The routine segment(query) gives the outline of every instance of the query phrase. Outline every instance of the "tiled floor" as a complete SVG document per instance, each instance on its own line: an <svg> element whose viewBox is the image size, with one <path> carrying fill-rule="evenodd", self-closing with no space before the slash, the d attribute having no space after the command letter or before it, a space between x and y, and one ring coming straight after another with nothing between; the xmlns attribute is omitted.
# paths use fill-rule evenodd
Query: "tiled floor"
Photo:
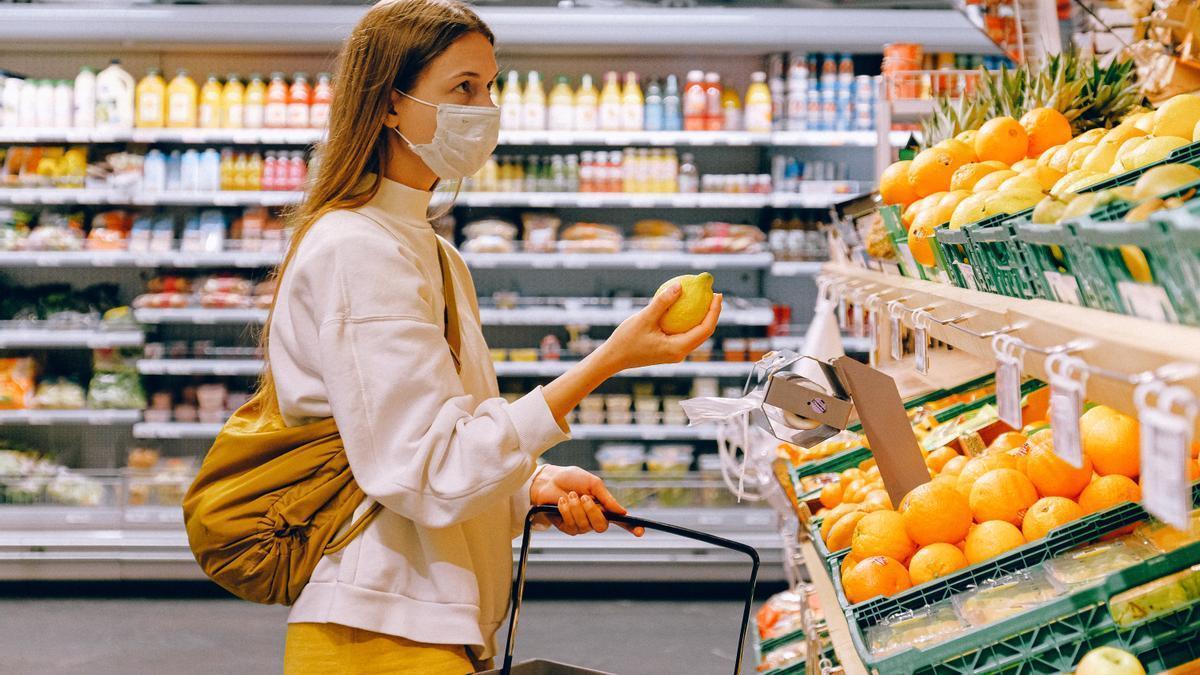
<svg viewBox="0 0 1200 675"><path fill-rule="evenodd" d="M0 673L173 674L280 673L284 624L287 610L224 599L22 599L0 598ZM537 656L627 675L685 674L690 675L725 674L731 672L741 606L738 601L697 599L693 601L565 600L527 600L522 612L517 659ZM754 672L750 664L742 672Z"/></svg>

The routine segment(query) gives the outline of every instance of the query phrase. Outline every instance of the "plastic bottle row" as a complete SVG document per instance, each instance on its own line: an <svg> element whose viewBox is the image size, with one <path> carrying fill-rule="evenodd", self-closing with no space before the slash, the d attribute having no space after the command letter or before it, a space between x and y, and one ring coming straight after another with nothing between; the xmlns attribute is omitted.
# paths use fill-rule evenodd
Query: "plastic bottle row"
<svg viewBox="0 0 1200 675"><path fill-rule="evenodd" d="M0 78L0 128L96 128L118 130L137 128L194 128L217 129L266 128L324 128L328 120L332 90L330 75L322 72L311 85L305 73L296 73L289 84L281 72L272 73L268 81L254 73L244 82L234 73L223 80L211 73L201 86L182 69L168 83L157 69L152 69L138 82L115 61L98 74L86 66L74 80L24 79L10 76Z"/></svg>
<svg viewBox="0 0 1200 675"><path fill-rule="evenodd" d="M149 150L143 164L142 189L147 192L239 190L262 191L296 191L301 189L307 177L308 166L302 151L269 151L264 154L239 152L226 148L219 152L212 147L201 151L193 149L164 153L156 149Z"/></svg>

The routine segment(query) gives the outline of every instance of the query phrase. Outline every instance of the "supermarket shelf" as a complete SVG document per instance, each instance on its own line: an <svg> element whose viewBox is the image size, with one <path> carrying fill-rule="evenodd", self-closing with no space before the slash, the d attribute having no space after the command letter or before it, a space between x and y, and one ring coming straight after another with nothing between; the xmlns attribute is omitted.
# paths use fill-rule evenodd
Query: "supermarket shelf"
<svg viewBox="0 0 1200 675"><path fill-rule="evenodd" d="M204 580L188 546L179 508L165 507L92 508L57 506L0 506L0 580L57 579L123 580L146 579ZM638 540L616 529L610 534L574 538L555 531L537 532L530 559L531 581L584 580L596 581L675 580L685 573L688 579L708 581L744 581L747 565L743 555L653 531ZM782 550L771 510L752 507L706 507L672 508L653 507L638 510L639 516L717 533L753 545L763 558L760 581L782 580ZM514 541L514 553L521 541Z"/></svg>
<svg viewBox="0 0 1200 675"><path fill-rule="evenodd" d="M74 348L86 348L91 349L115 347L136 347L144 344L144 333L138 330L65 330L50 328L0 328L0 349Z"/></svg>
<svg viewBox="0 0 1200 675"><path fill-rule="evenodd" d="M632 314L635 308L623 309L609 308L566 308L559 306L546 306L511 309L481 308L480 313L483 324L506 326L535 326L580 323L599 326L616 325ZM183 309L140 309L133 312L137 321L146 324L244 324L265 322L269 311L262 309L224 309L187 308ZM774 321L773 311L769 307L744 309L727 308L722 312L720 323L725 325L764 326L770 325Z"/></svg>
<svg viewBox="0 0 1200 675"><path fill-rule="evenodd" d="M220 431L223 425L218 424L173 422L144 422L133 425L133 437L141 439L214 439Z"/></svg>
<svg viewBox="0 0 1200 675"><path fill-rule="evenodd" d="M243 251L203 252L141 252L96 250L98 251L0 251L0 268L35 267L129 267L150 268L171 267L182 268L205 267L228 267L251 268L273 267L281 261L281 254L273 252Z"/></svg>
<svg viewBox="0 0 1200 675"><path fill-rule="evenodd" d="M142 359L137 361L137 372L146 375L171 375L184 376L203 375L226 376L257 376L261 374L265 362L257 359Z"/></svg>
<svg viewBox="0 0 1200 675"><path fill-rule="evenodd" d="M1170 365L1200 366L1200 328L1160 323L1098 310L1042 300L1025 300L875 272L843 265L829 265L825 269L831 276L873 284L876 290L893 289L904 293L903 305L909 308L936 307L931 313L935 319L943 320L970 313L958 326L978 333L1011 327L1010 335L1042 349L1069 344L1079 347L1071 352L1090 366L1120 377L1113 377L1097 371L1088 378L1086 385L1087 398L1110 406L1136 417L1138 412L1133 400L1134 376ZM955 327L931 322L928 330L929 336L988 361L994 361L991 338L975 337ZM1048 381L1044 355L1027 349L1021 358L1024 375ZM1200 374L1192 372L1172 383L1190 389L1200 397ZM904 312L905 325L912 326L911 312Z"/></svg>
<svg viewBox="0 0 1200 675"><path fill-rule="evenodd" d="M932 115L935 109L935 101L931 99L900 99L892 101L892 120L899 122L910 122L919 121L923 118Z"/></svg>
<svg viewBox="0 0 1200 675"><path fill-rule="evenodd" d="M0 410L0 425L22 425L35 426L58 425L79 425L102 426L131 425L141 421L142 410L93 410L89 409L73 410L53 410L23 409L21 410Z"/></svg>
<svg viewBox="0 0 1200 675"><path fill-rule="evenodd" d="M745 378L753 370L754 364L749 362L702 361L686 361L676 364L670 364L637 368L623 371L617 376L626 377L653 377L657 378L678 377L726 377ZM577 363L576 361L543 361L525 362L503 361L494 364L497 377L556 377Z"/></svg>
<svg viewBox="0 0 1200 675"><path fill-rule="evenodd" d="M716 269L764 269L771 266L774 259L771 253L694 254L679 252L628 251L619 253L534 253L530 252L508 253L466 253L462 256L472 269L660 269L667 268L711 270Z"/></svg>
<svg viewBox="0 0 1200 675"><path fill-rule="evenodd" d="M853 198L857 194L807 193L787 194L659 193L496 192L464 192L457 197L456 205L466 207L577 208L737 208L756 209L770 206L778 208L826 208L838 202ZM287 191L203 191L124 192L106 189L40 188L0 189L0 204L21 205L214 206L259 206L274 207L291 205L300 201L303 192Z"/></svg>
<svg viewBox="0 0 1200 675"><path fill-rule="evenodd" d="M781 277L806 276L812 276L818 274L825 263L820 261L777 261L772 264L770 268L770 272L772 276Z"/></svg>
<svg viewBox="0 0 1200 675"><path fill-rule="evenodd" d="M325 132L320 129L137 129L132 130L32 128L0 128L0 143L90 143L205 144L229 143L241 145L274 145L305 146L314 144L323 138Z"/></svg>
<svg viewBox="0 0 1200 675"><path fill-rule="evenodd" d="M832 582L828 574L824 573L824 563L811 540L799 541L799 547L807 570L814 570L809 576L825 618L831 643L846 675L867 675L868 671L853 645L846 614L841 611Z"/></svg>
<svg viewBox="0 0 1200 675"><path fill-rule="evenodd" d="M693 427L658 425L577 425L572 425L572 438L580 440L641 440L645 441L710 440L715 439L715 430L711 427ZM139 423L134 425L133 434L136 439L214 439L223 425L219 424L166 422L164 423Z"/></svg>
<svg viewBox="0 0 1200 675"><path fill-rule="evenodd" d="M579 323L597 326L617 325L634 312L637 308L621 309L608 307L604 308L590 308L548 307L528 307L513 309L481 308L480 313L483 325L512 326L528 326L561 325L568 323ZM727 307L722 310L719 322L723 325L768 326L774 321L774 315L770 307L743 309Z"/></svg>
<svg viewBox="0 0 1200 675"><path fill-rule="evenodd" d="M201 191L125 192L107 189L39 188L17 189L0 189L0 204L23 205L108 205L131 206L282 206L294 204L300 200L302 193L293 191Z"/></svg>

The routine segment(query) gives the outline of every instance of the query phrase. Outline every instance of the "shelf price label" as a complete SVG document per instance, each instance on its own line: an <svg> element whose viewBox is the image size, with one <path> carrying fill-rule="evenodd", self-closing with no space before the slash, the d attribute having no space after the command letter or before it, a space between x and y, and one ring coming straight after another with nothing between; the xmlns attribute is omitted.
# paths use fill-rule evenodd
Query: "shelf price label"
<svg viewBox="0 0 1200 675"><path fill-rule="evenodd" d="M1083 466L1083 454L1081 446L1079 419L1081 415L1088 373L1085 361L1062 352L1049 354L1045 362L1045 370L1048 375L1050 390L1050 413L1054 453L1077 469Z"/></svg>
<svg viewBox="0 0 1200 675"><path fill-rule="evenodd" d="M1168 386L1161 381L1155 380L1138 386L1134 394L1134 401L1137 408L1140 428L1140 446L1141 474L1145 484L1143 488L1143 503L1147 511L1173 527L1183 530L1188 529L1192 503L1188 467L1193 432L1199 405L1194 394L1187 388L1180 386Z"/></svg>
<svg viewBox="0 0 1200 675"><path fill-rule="evenodd" d="M996 357L996 393L999 419L1014 429L1021 429L1023 425L1020 401L1021 395L1020 385L1023 356L1023 349L1020 342L1008 335L1001 334L993 337L993 351Z"/></svg>
<svg viewBox="0 0 1200 675"><path fill-rule="evenodd" d="M898 361L903 358L903 349L901 317L904 310L902 305L897 301L893 301L888 304L889 320L890 354L891 360Z"/></svg>

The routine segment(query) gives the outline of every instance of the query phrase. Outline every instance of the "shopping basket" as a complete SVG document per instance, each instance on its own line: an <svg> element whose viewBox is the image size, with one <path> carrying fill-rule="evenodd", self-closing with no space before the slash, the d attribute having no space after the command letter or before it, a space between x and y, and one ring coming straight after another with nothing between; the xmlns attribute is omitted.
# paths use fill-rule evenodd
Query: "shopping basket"
<svg viewBox="0 0 1200 675"><path fill-rule="evenodd" d="M610 675L606 672L542 659L534 659L513 665L513 652L515 648L515 639L525 582L533 519L540 514L556 514L558 509L553 505L534 506L526 516L518 565L516 586L513 597L509 628L502 667L484 672L485 675ZM748 591L742 617L733 675L740 673L760 561L757 551L748 545L690 529L631 516L606 513L606 517L611 523L656 530L744 553L750 558L752 564Z"/></svg>

